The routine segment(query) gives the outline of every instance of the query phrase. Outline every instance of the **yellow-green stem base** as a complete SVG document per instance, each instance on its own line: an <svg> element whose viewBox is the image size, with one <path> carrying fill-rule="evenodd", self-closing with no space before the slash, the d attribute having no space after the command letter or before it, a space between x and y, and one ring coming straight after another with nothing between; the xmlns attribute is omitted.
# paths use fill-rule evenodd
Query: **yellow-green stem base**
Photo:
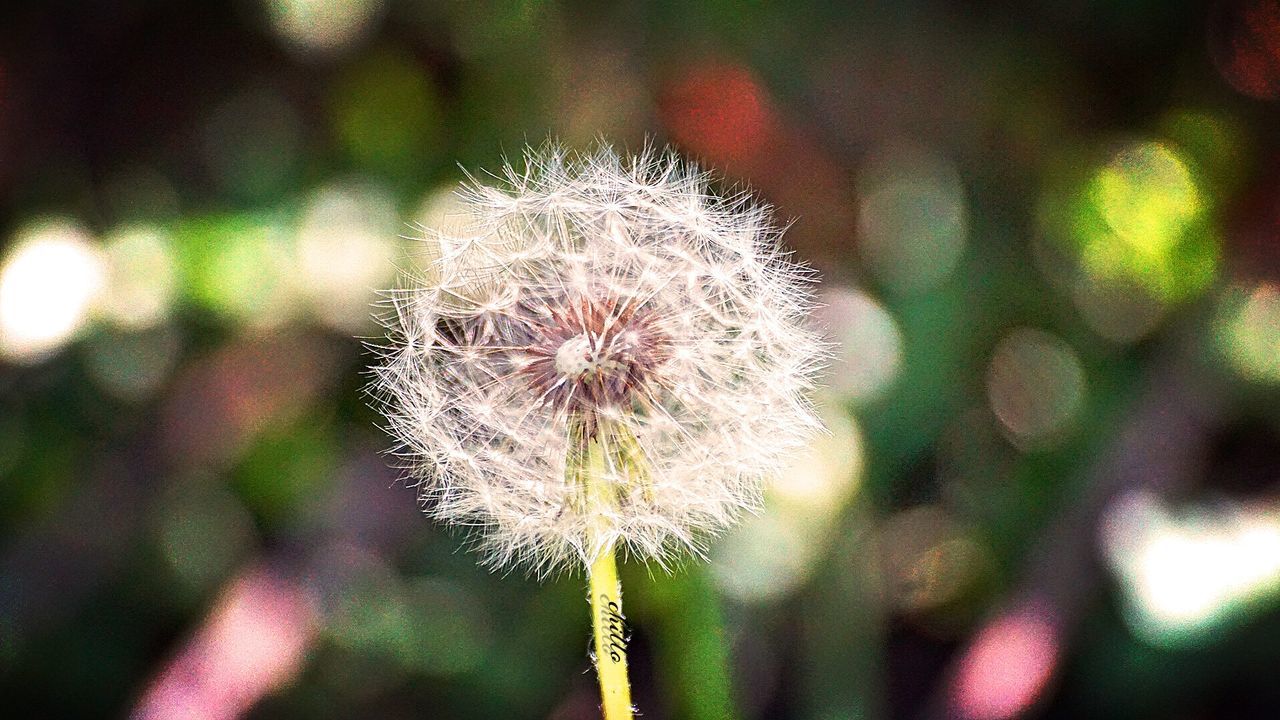
<svg viewBox="0 0 1280 720"><path fill-rule="evenodd" d="M589 590L593 621L595 661L601 691L603 720L632 720L633 716L627 667L627 642L625 621L621 608L621 590L614 553L611 549L601 553L589 569Z"/></svg>

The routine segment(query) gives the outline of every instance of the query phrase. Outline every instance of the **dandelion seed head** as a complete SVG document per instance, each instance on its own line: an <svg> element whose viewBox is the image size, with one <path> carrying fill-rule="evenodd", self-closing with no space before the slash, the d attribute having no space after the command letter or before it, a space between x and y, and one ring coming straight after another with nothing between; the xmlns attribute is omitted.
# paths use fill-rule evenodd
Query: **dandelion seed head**
<svg viewBox="0 0 1280 720"><path fill-rule="evenodd" d="M667 563L685 553L701 554L707 538L731 525L742 511L758 507L761 482L784 467L787 457L821 427L807 397L827 349L809 324L812 274L789 259L768 211L745 194L714 195L707 176L669 152L648 151L622 158L606 146L582 155L551 145L527 153L523 170L507 166L499 183L472 181L459 192L459 213L440 229L423 228L421 271L389 295L388 342L380 350L373 387L429 515L469 529L488 562L495 567L521 566L539 576L589 563L600 553L616 546L639 558ZM605 493L589 493L575 472L590 444L604 457L596 478Z"/></svg>

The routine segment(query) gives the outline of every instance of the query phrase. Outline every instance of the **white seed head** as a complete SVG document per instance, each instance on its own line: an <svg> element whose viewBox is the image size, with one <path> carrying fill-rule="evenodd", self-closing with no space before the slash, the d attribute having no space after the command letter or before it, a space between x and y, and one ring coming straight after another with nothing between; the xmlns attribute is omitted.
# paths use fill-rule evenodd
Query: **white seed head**
<svg viewBox="0 0 1280 720"><path fill-rule="evenodd" d="M581 156L554 145L527 152L525 170L507 167L501 188L471 182L459 192L465 223L451 223L447 232L423 228L427 268L391 296L390 332L372 385L429 515L471 529L491 566L521 566L540 575L591 562L599 552L618 546L640 558L666 562L687 550L701 555L705 538L729 526L742 510L758 507L762 480L781 469L788 455L820 427L807 396L827 349L809 325L811 273L787 259L768 210L743 194L723 198L709 192L708 177L667 151L622 158L606 147ZM587 492L575 472L590 444L605 458L593 480L608 492Z"/></svg>

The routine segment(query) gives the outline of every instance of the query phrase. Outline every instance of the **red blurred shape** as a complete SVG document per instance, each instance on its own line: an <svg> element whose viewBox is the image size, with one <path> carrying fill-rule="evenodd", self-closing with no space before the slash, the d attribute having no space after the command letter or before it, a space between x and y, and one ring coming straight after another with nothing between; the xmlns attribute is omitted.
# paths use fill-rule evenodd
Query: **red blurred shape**
<svg viewBox="0 0 1280 720"><path fill-rule="evenodd" d="M1280 98L1280 0L1236 0L1219 5L1209 25L1210 50L1215 63L1226 81L1239 92L1261 100Z"/></svg>
<svg viewBox="0 0 1280 720"><path fill-rule="evenodd" d="M229 720L239 717L262 697L292 679L300 669L306 651L315 636L315 617L300 587L261 569L240 576L223 594L203 625L154 681L131 716L136 720Z"/></svg>
<svg viewBox="0 0 1280 720"><path fill-rule="evenodd" d="M785 121L778 113L765 88L748 69L733 62L709 60L685 69L667 84L659 100L659 114L677 144L711 166L748 181L779 210L780 216L800 218L787 234L788 242L819 267L833 267L842 253L844 244L855 232L854 196L841 170L803 130Z"/></svg>
<svg viewBox="0 0 1280 720"><path fill-rule="evenodd" d="M774 117L761 86L746 68L730 64L708 63L693 68L670 84L662 99L661 108L667 124L678 142L719 162L732 165L751 165L765 148L775 127Z"/></svg>
<svg viewBox="0 0 1280 720"><path fill-rule="evenodd" d="M1030 604L1018 610L998 617L980 631L960 662L952 688L951 701L959 716L973 720L1006 720L1023 712L1039 698L1056 668L1059 648L1059 636L1056 626L1038 604Z"/></svg>

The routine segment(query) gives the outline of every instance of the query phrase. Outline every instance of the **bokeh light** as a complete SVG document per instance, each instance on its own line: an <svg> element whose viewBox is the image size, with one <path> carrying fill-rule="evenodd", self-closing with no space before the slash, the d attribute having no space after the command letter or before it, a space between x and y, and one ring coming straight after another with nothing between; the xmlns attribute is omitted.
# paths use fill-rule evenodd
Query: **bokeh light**
<svg viewBox="0 0 1280 720"><path fill-rule="evenodd" d="M1234 287L1225 292L1221 301L1215 326L1215 336L1218 348L1233 369L1242 376L1252 381L1268 383L1280 383L1280 288L1268 282L1250 288Z"/></svg>
<svg viewBox="0 0 1280 720"><path fill-rule="evenodd" d="M891 313L864 292L849 288L835 287L822 290L818 299L817 322L834 345L833 356L828 369L826 384L837 397L849 399L860 404L872 402L884 396L901 370L903 346L901 332Z"/></svg>
<svg viewBox="0 0 1280 720"><path fill-rule="evenodd" d="M974 535L973 531L940 506L920 505L900 512L886 519L880 526L878 542L888 606L899 612L917 615L928 614L958 604L976 591L979 580L991 570L989 553Z"/></svg>
<svg viewBox="0 0 1280 720"><path fill-rule="evenodd" d="M713 550L713 573L718 587L728 595L747 603L767 604L791 594L807 580L830 539L830 534L842 508L851 500L859 487L863 464L861 434L853 419L829 407L823 415L831 434L816 438L787 470L779 474L766 491L766 513L747 518L718 542Z"/></svg>
<svg viewBox="0 0 1280 720"><path fill-rule="evenodd" d="M393 198L378 187L364 183L347 182L329 185L314 192L306 203L297 236L299 283L319 319L339 330L353 332L368 328L372 323L370 307L378 291L390 287L397 257L397 214Z"/></svg>
<svg viewBox="0 0 1280 720"><path fill-rule="evenodd" d="M1057 666L1060 649L1059 631L1049 612L1038 601L1028 603L998 616L980 629L960 662L954 682L951 701L959 717L975 720L1003 720L1017 716L1027 710L1043 693Z"/></svg>
<svg viewBox="0 0 1280 720"><path fill-rule="evenodd" d="M467 237L469 229L476 220L469 215L468 206L464 203L453 186L432 189L422 197L414 217L414 226L425 233L429 229L438 235ZM428 243L423 243L409 247L411 257L416 254L415 249L428 252L426 257L413 260L414 269L418 272L428 272L432 261L436 256L436 250L427 250L420 246Z"/></svg>
<svg viewBox="0 0 1280 720"><path fill-rule="evenodd" d="M174 235L185 288L199 304L230 320L256 327L276 327L295 314L299 303L295 279L297 271L292 233L282 217L266 216L229 215L205 217L181 228Z"/></svg>
<svg viewBox="0 0 1280 720"><path fill-rule="evenodd" d="M859 201L859 253L875 277L890 290L901 293L914 293L928 290L942 282L954 271L964 252L968 236L968 218L963 186L955 166L943 156L924 146L900 140L884 144L871 154L860 169L857 185Z"/></svg>
<svg viewBox="0 0 1280 720"><path fill-rule="evenodd" d="M289 46L303 54L327 56L347 49L369 34L374 23L385 9L383 0L263 0L271 27Z"/></svg>
<svg viewBox="0 0 1280 720"><path fill-rule="evenodd" d="M104 239L108 271L106 283L97 307L103 318L123 328L142 329L157 325L169 317L178 289L178 280L176 263L169 236L158 227L142 225L122 228L112 232Z"/></svg>
<svg viewBox="0 0 1280 720"><path fill-rule="evenodd" d="M1280 592L1280 510L1273 505L1243 506L1229 503L1212 510L1197 505L1175 513L1150 493L1136 492L1118 498L1109 509L1099 535L1102 548L1121 582L1127 602L1127 620L1136 634L1155 645L1180 645L1199 640L1256 606L1260 599Z"/></svg>
<svg viewBox="0 0 1280 720"><path fill-rule="evenodd" d="M1125 274L1098 274L1084 266L1080 254L1076 220L1071 200L1063 193L1046 193L1040 198L1037 216L1040 231L1032 240L1032 255L1036 268L1057 290L1070 298L1076 311L1094 333L1112 343L1126 345L1134 343L1157 330L1172 308L1171 304L1150 288L1141 279Z"/></svg>
<svg viewBox="0 0 1280 720"><path fill-rule="evenodd" d="M96 384L109 395L124 401L138 403L151 398L162 388L178 361L181 350L181 339L172 327L160 326L143 330L124 331L102 328L91 336L85 344L84 351L86 371Z"/></svg>
<svg viewBox="0 0 1280 720"><path fill-rule="evenodd" d="M690 68L671 84L662 98L665 119L677 139L696 150L732 167L752 164L764 151L766 143L770 142L775 123L766 93L748 68L730 63L709 61Z"/></svg>
<svg viewBox="0 0 1280 720"><path fill-rule="evenodd" d="M30 224L16 233L0 273L0 356L21 362L31 362L42 358L68 341L85 325L105 279L106 264L100 249L84 229L69 220L48 220Z"/></svg>
<svg viewBox="0 0 1280 720"><path fill-rule="evenodd" d="M1076 353L1060 339L1043 331L1020 327L1007 335L996 345L987 373L987 396L992 410L1017 445L1026 448L1043 447L1061 439L1071 428L1084 408L1086 383L1084 370Z"/></svg>
<svg viewBox="0 0 1280 720"><path fill-rule="evenodd" d="M1100 336L1114 343L1131 344L1159 328L1175 306L1207 290L1219 276L1221 261L1221 215L1229 209L1226 204L1252 167L1249 137L1235 117L1219 111L1185 107L1172 109L1160 119L1158 136L1113 142L1106 161L1091 168L1080 163L1080 150L1064 153L1065 161L1050 175L1052 188L1042 194L1037 211L1040 231L1032 246L1038 269L1072 300L1081 317Z"/></svg>
<svg viewBox="0 0 1280 720"><path fill-rule="evenodd" d="M1137 254L1146 258L1155 258L1167 253L1171 244L1202 209L1200 194L1183 159L1163 143L1146 142L1123 148L1096 175L1090 187L1091 200L1109 227Z"/></svg>
<svg viewBox="0 0 1280 720"><path fill-rule="evenodd" d="M1181 153L1166 142L1146 141L1127 144L1116 152L1107 163L1093 174L1079 199L1073 228L1075 245L1084 271L1110 284L1135 283L1165 303L1180 300L1204 290L1216 276L1218 265L1218 239L1207 215L1204 196Z"/></svg>
<svg viewBox="0 0 1280 720"><path fill-rule="evenodd" d="M843 263L842 255L856 221L856 197L849 181L849 170L838 165L810 131L780 115L769 84L741 59L700 57L669 74L657 96L657 114L680 149L705 165L736 179L749 179L752 187L786 214L799 219L788 231L788 242L823 264Z"/></svg>
<svg viewBox="0 0 1280 720"><path fill-rule="evenodd" d="M438 149L442 127L439 101L433 84L419 64L406 54L384 49L353 64L335 81L330 102L334 132L342 149L360 169L394 178L411 177L420 173L431 161Z"/></svg>
<svg viewBox="0 0 1280 720"><path fill-rule="evenodd" d="M1106 278L1082 273L1070 284L1069 291L1076 309L1091 329L1101 337L1119 344L1131 344L1149 335L1159 327L1168 314L1169 306L1151 293L1144 286L1125 278Z"/></svg>

